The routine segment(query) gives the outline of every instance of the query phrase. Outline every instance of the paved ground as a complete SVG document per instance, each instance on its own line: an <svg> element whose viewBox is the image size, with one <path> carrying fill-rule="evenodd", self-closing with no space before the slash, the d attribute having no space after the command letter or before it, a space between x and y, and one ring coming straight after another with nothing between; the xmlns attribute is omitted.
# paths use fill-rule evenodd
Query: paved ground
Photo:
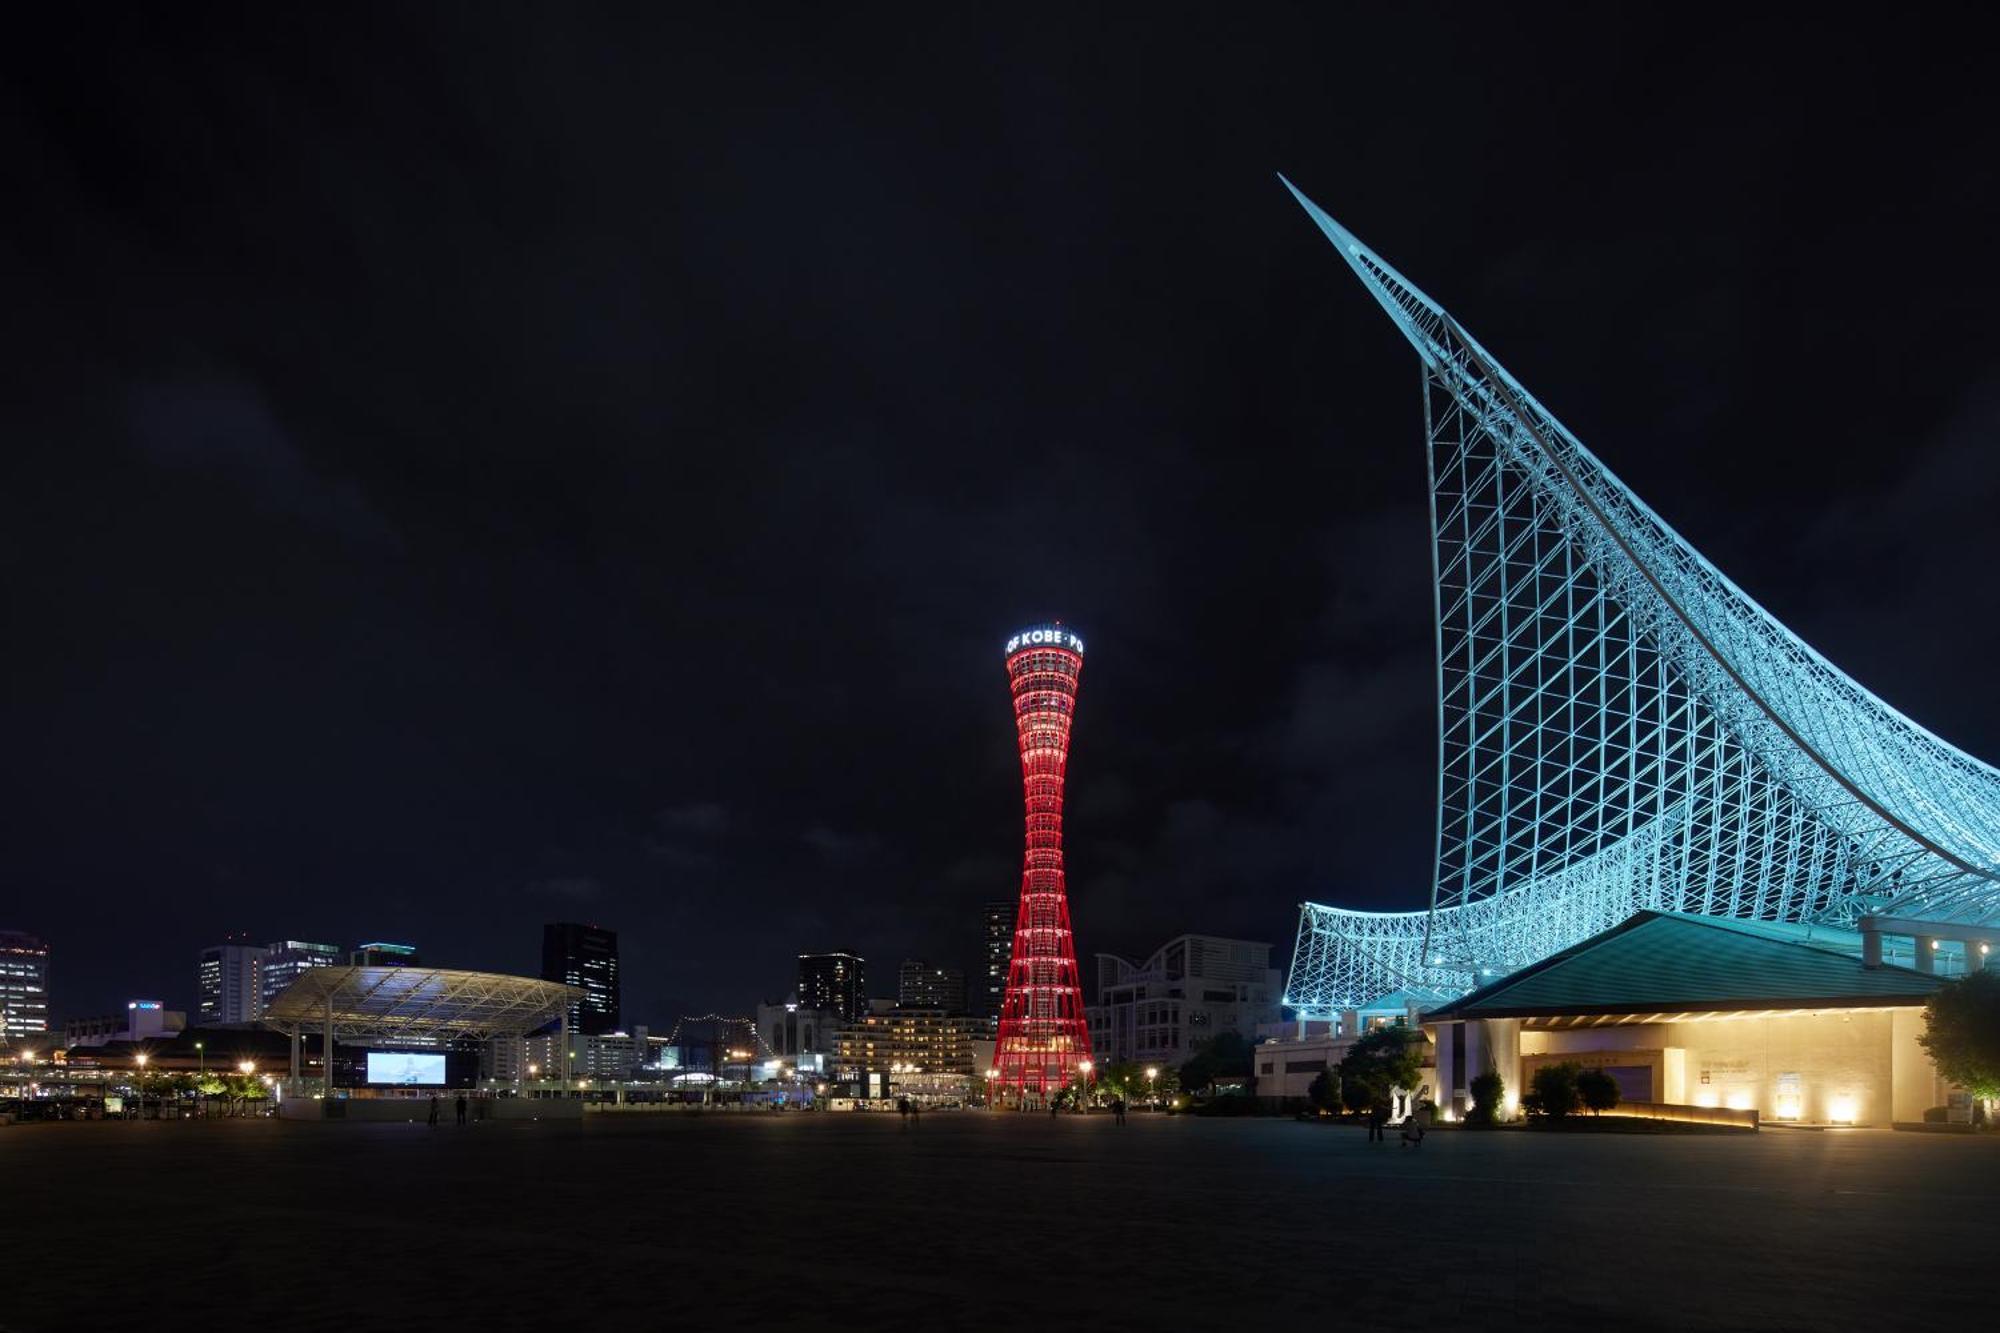
<svg viewBox="0 0 2000 1333"><path fill-rule="evenodd" d="M1990 1327L2000 1296L2000 1140L1860 1131L1721 1137L1435 1133L1419 1152L1365 1142L1361 1131L1277 1121L1073 1118L933 1112L910 1130L888 1115L597 1117L580 1126L484 1123L472 1127L261 1122L49 1124L0 1129L0 1329L190 1327L392 1328L467 1318L486 1328L702 1323L830 1322L849 1327L1165 1327L1509 1327L1531 1318L1577 1320L1581 1329Z"/></svg>

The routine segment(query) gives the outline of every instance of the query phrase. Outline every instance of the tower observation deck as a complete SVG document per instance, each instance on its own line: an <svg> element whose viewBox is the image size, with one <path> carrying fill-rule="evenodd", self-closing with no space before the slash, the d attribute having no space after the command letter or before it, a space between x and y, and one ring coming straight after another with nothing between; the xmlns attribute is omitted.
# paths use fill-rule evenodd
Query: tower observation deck
<svg viewBox="0 0 2000 1333"><path fill-rule="evenodd" d="M1006 663L1016 718L1025 796L1025 852L1020 897L995 1052L997 1083L1017 1095L1054 1093L1074 1078L1091 1050L1066 895L1062 830L1065 775L1084 647L1082 638L1058 623L1034 626L1011 637L1006 644Z"/></svg>

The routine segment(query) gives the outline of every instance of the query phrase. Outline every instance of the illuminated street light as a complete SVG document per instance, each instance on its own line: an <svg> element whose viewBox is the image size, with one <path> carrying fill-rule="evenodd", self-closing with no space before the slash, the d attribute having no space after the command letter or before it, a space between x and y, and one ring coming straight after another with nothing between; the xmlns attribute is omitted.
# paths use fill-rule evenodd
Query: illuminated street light
<svg viewBox="0 0 2000 1333"><path fill-rule="evenodd" d="M254 1072L255 1068L254 1062L249 1060L244 1060L239 1063L238 1068L241 1073L248 1075Z"/></svg>

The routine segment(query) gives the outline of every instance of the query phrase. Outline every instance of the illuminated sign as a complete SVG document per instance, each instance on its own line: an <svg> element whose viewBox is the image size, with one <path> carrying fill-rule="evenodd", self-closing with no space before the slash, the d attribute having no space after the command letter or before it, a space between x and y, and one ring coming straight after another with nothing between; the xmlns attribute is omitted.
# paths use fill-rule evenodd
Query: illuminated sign
<svg viewBox="0 0 2000 1333"><path fill-rule="evenodd" d="M407 1086L440 1085L446 1083L446 1060L443 1054L370 1051L366 1057L367 1083Z"/></svg>
<svg viewBox="0 0 2000 1333"><path fill-rule="evenodd" d="M1009 639L1006 646L1006 654L1011 655L1025 647L1044 646L1066 648L1081 654L1084 650L1084 641L1079 636L1058 627L1026 631Z"/></svg>
<svg viewBox="0 0 2000 1333"><path fill-rule="evenodd" d="M128 1010L160 1010L163 1006L161 1001L128 1001Z"/></svg>

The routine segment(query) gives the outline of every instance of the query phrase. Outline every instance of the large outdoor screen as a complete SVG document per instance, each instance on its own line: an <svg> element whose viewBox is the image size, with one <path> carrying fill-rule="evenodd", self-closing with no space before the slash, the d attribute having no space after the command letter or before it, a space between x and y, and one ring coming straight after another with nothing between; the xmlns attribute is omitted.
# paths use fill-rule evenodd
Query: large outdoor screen
<svg viewBox="0 0 2000 1333"><path fill-rule="evenodd" d="M446 1081L446 1057L442 1054L399 1052L371 1052L367 1053L367 1083L372 1084L409 1085L443 1085Z"/></svg>

